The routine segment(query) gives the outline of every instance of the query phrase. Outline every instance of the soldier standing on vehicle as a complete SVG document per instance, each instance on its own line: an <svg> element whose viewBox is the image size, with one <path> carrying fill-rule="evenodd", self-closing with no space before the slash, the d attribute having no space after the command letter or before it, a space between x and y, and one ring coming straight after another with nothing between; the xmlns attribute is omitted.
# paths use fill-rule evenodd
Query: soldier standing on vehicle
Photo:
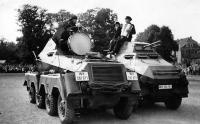
<svg viewBox="0 0 200 124"><path fill-rule="evenodd" d="M125 42L131 42L132 36L134 34L136 34L135 28L134 24L131 23L132 18L130 16L126 16L125 21L126 22L123 26L122 28L121 37L119 41L118 39L114 52L115 53L117 54L118 53L120 49L123 45Z"/></svg>
<svg viewBox="0 0 200 124"><path fill-rule="evenodd" d="M77 26L76 28L77 16L73 16L71 19L65 22L58 27L57 31L54 35L52 39L53 39L56 44L56 46L62 50L63 52L68 53L69 53L69 48L67 43L66 42L68 39L71 34L72 36L72 33L77 31L78 30Z"/></svg>

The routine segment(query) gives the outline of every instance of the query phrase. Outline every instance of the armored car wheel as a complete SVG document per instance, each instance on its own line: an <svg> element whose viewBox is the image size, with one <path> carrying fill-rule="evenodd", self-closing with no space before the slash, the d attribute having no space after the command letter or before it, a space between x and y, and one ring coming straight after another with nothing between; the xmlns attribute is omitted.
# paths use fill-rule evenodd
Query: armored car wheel
<svg viewBox="0 0 200 124"><path fill-rule="evenodd" d="M62 124L69 124L73 123L74 118L75 116L75 112L73 108L66 100L62 100L61 96L59 96L58 101L58 105L57 103L58 107L57 106L58 110L58 115Z"/></svg>
<svg viewBox="0 0 200 124"><path fill-rule="evenodd" d="M121 99L117 105L113 108L115 116L120 119L125 120L129 118L132 113L133 109L134 106L130 103L129 99Z"/></svg>
<svg viewBox="0 0 200 124"><path fill-rule="evenodd" d="M182 98L180 96L174 95L175 96L171 96L168 98L167 99L165 102L165 105L168 109L175 110L179 108L182 102Z"/></svg>
<svg viewBox="0 0 200 124"><path fill-rule="evenodd" d="M46 95L45 100L45 104L47 112L49 115L53 116L57 115L57 98L52 95Z"/></svg>
<svg viewBox="0 0 200 124"><path fill-rule="evenodd" d="M36 96L35 100L36 98L36 104L38 108L45 108L45 94L40 95L36 93L35 97Z"/></svg>
<svg viewBox="0 0 200 124"><path fill-rule="evenodd" d="M36 101L35 96L36 92L35 94L35 88L32 84L32 86L30 86L30 88L28 92L29 92L29 97L30 103L35 103Z"/></svg>

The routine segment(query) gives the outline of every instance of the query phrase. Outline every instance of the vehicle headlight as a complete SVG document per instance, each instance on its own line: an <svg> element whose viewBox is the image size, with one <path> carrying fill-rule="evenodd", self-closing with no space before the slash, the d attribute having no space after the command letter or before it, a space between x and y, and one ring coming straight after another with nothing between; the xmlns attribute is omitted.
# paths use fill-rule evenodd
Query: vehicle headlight
<svg viewBox="0 0 200 124"><path fill-rule="evenodd" d="M138 80L138 77L136 72L126 72L127 81L128 80L133 81L134 80Z"/></svg>
<svg viewBox="0 0 200 124"><path fill-rule="evenodd" d="M78 81L89 81L89 77L88 72L75 72L75 80Z"/></svg>

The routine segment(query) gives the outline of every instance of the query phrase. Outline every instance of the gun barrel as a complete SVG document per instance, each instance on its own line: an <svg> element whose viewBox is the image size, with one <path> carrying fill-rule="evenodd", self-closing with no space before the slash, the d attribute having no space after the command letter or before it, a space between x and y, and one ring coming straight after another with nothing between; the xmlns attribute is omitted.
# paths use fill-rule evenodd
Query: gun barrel
<svg viewBox="0 0 200 124"><path fill-rule="evenodd" d="M150 46L154 46L155 47L161 45L158 43L161 43L160 39L159 41L154 42L150 44L143 46L143 48L149 47Z"/></svg>

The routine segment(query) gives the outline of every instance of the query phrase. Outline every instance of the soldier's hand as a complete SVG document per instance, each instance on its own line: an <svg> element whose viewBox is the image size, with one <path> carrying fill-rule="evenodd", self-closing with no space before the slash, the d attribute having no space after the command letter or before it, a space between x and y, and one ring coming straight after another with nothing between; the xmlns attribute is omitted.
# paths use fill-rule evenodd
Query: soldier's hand
<svg viewBox="0 0 200 124"><path fill-rule="evenodd" d="M129 33L132 31L129 29L126 31Z"/></svg>

